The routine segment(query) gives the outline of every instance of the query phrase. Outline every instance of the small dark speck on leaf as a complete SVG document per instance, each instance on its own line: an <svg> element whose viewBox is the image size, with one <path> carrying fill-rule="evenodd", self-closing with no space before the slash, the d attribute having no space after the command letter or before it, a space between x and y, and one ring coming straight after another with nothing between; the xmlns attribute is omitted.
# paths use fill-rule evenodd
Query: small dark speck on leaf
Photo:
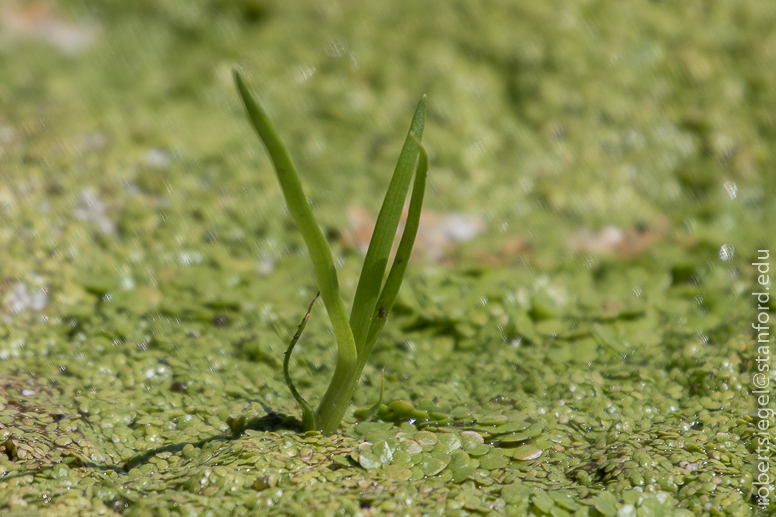
<svg viewBox="0 0 776 517"><path fill-rule="evenodd" d="M170 387L170 391L177 393L186 393L188 388L187 387L184 383L178 382L173 382Z"/></svg>
<svg viewBox="0 0 776 517"><path fill-rule="evenodd" d="M227 316L223 315L217 315L214 319L213 321L214 325L220 328L222 328L228 325L229 323L229 319Z"/></svg>

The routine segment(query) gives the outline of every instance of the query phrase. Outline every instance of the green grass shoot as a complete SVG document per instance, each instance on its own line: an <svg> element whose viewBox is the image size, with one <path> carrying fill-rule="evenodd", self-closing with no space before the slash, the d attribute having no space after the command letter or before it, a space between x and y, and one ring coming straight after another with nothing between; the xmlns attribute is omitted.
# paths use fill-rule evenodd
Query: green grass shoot
<svg viewBox="0 0 776 517"><path fill-rule="evenodd" d="M422 97L418 104L375 225L356 291L352 312L348 319L342 298L330 247L307 202L296 167L266 114L253 97L239 73L236 69L234 75L236 86L244 104L249 120L268 151L290 213L305 241L320 289L320 294L332 325L337 345L337 361L332 379L316 411L303 399L294 386L289 373L290 355L303 330L314 303L314 299L287 350L284 362L284 376L289 389L303 411L302 423L304 431L315 430L328 434L336 431L346 411L372 349L396 300L416 238L424 196L428 166L428 156L421 143L426 113L426 96ZM413 183L408 214L397 251L386 279L386 271L392 246L410 184Z"/></svg>

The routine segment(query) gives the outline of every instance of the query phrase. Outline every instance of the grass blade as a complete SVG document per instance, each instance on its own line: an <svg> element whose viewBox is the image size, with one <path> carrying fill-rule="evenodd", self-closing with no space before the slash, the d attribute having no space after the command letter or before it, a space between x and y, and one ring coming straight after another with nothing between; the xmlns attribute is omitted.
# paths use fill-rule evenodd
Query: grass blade
<svg viewBox="0 0 776 517"><path fill-rule="evenodd" d="M399 222L419 150L418 142L422 139L426 110L426 96L424 95L419 101L407 136L381 208L368 249L356 292L350 319L350 324L358 352L359 362L367 357L361 357L364 352L368 333L377 305L377 301L383 281L390 252Z"/></svg>
<svg viewBox="0 0 776 517"><path fill-rule="evenodd" d="M321 293L319 291L311 302L305 315L290 343L285 353L283 365L283 372L285 381L293 396L302 409L303 415L302 420L303 430L307 431L320 429L320 420L317 413L304 399L297 391L289 373L289 366L291 354L305 327L313 306Z"/></svg>
<svg viewBox="0 0 776 517"><path fill-rule="evenodd" d="M244 104L251 123L268 151L289 210L306 243L320 288L322 298L334 330L338 347L337 363L330 388L334 392L346 392L345 384L351 384L349 379L358 374L355 370L357 358L356 346L341 296L331 251L320 227L314 217L303 191L297 171L286 149L260 105L254 100L238 71L234 70L234 77L237 88Z"/></svg>
<svg viewBox="0 0 776 517"><path fill-rule="evenodd" d="M368 356L394 304L404 277L408 261L412 251L419 226L420 215L424 198L428 166L428 157L424 147L418 142L420 154L405 227L391 268L382 291L377 302L363 350L364 355Z"/></svg>

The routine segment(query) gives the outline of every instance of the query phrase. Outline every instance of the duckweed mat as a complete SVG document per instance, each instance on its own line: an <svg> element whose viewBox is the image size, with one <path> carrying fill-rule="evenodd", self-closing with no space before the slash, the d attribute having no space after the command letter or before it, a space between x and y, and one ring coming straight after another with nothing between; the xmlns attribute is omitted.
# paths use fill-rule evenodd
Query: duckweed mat
<svg viewBox="0 0 776 517"><path fill-rule="evenodd" d="M768 263L775 217L776 90L768 74L776 67L776 4L765 0L692 2L408 2L379 3L230 0L113 1L5 2L0 9L0 457L0 515L327 515L744 516L773 514L776 504L758 497L758 475L776 477L770 429L763 430L752 383L769 359L768 341L757 346L751 324L774 315L750 293L763 291L754 262ZM386 186L415 101L427 92L430 106L424 140L431 157L426 209L408 276L338 434L300 433L298 410L282 379L282 355L317 288L301 238L291 222L268 161L245 120L230 78L234 65L244 70L296 159L314 211L334 249L345 298L351 300L363 255L363 233ZM324 392L334 361L334 338L321 307L315 307L292 362L296 386L311 403ZM384 402L373 416L368 410L378 399L384 374Z"/></svg>

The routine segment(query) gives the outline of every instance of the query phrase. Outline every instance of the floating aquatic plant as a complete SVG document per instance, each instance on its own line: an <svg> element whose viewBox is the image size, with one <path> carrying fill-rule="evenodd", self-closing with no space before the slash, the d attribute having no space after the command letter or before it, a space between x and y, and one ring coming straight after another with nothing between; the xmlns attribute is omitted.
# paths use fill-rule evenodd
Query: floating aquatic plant
<svg viewBox="0 0 776 517"><path fill-rule="evenodd" d="M303 412L303 430L318 430L327 434L334 432L343 418L374 344L395 302L416 237L424 195L428 168L428 157L421 143L426 113L426 96L422 97L418 104L380 211L368 249L356 291L351 316L347 318L330 247L308 204L294 163L263 109L254 99L238 71L234 70L236 86L245 106L250 121L268 151L290 213L305 241L318 282L322 299L333 327L337 345L337 361L331 382L316 411L303 399L294 386L288 370L291 353L303 330L317 295L311 304L286 352L284 374L287 385ZM393 241L414 171L414 180L407 219L394 260L386 278L385 274Z"/></svg>

